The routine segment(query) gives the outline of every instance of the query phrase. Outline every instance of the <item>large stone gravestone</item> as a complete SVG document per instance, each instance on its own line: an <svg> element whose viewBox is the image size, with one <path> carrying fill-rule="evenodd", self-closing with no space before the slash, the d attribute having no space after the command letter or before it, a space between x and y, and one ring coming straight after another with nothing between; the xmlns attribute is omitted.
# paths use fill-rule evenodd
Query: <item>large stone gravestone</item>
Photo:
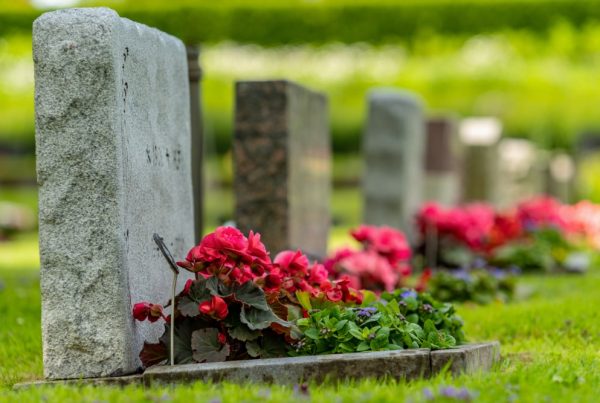
<svg viewBox="0 0 600 403"><path fill-rule="evenodd" d="M236 84L235 132L233 149L235 172L234 187L236 199L235 220L241 230L260 232L267 248L274 252L290 248L299 248L308 253L322 256L326 254L328 233L330 224L331 158L327 103L325 96L288 81L243 81Z"/></svg>
<svg viewBox="0 0 600 403"><path fill-rule="evenodd" d="M39 187L42 322L45 377L52 379L121 375L133 372L141 365L138 356L144 340L157 340L163 325L134 322L131 313L132 305L140 300L166 304L170 294L171 273L152 239L154 232L161 234L176 257L183 257L194 241L190 159L190 111L185 47L181 41L162 32L120 17L114 11L104 8L63 10L44 14L34 22L33 37L35 84L37 168Z"/></svg>
<svg viewBox="0 0 600 403"><path fill-rule="evenodd" d="M502 123L494 117L464 118L460 123L459 134L463 151L462 178L462 201L467 202L482 201L497 204L498 200L498 184L499 176L498 145L502 131Z"/></svg>
<svg viewBox="0 0 600 403"><path fill-rule="evenodd" d="M414 240L414 215L422 201L423 191L422 183L424 167L425 135L425 126L421 101L416 96L409 92L390 89L376 89L368 95L368 117L363 143L363 150L365 163L363 176L364 222L373 225L388 225L403 230L411 240Z"/></svg>
<svg viewBox="0 0 600 403"><path fill-rule="evenodd" d="M459 167L460 163L457 136L456 135L457 125L455 120L450 117L429 118L426 123L425 180L424 199L428 201L434 201L443 205L452 206L459 202L460 196L460 184Z"/></svg>

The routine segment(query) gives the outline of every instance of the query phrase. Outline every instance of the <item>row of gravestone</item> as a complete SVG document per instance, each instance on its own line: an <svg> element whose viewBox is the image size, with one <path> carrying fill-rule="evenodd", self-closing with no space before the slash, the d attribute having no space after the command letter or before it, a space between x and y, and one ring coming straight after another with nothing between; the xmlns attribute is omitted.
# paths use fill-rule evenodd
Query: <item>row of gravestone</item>
<svg viewBox="0 0 600 403"><path fill-rule="evenodd" d="M125 375L139 369L138 355L144 340L157 340L162 326L131 320L131 307L137 301L167 302L171 275L158 248L152 242L153 233L160 233L175 256L182 258L194 242L189 93L186 51L181 40L123 18L107 8L65 10L44 14L34 24L34 47L37 165L39 191L43 353L45 377L52 379ZM326 251L330 218L331 156L326 97L287 81L258 81L237 83L234 142L236 222L242 231L258 230L271 252L294 247L322 257ZM464 121L461 125L461 137L466 145L462 158L456 158L456 125L448 119L424 121L422 103L410 93L384 90L371 92L364 147L366 165L364 178L365 222L395 226L410 232L413 212L426 197L451 205L464 197L491 200L498 163L496 153L500 128L495 120ZM180 290L187 278L181 275L178 286ZM460 171L473 173L461 178Z"/></svg>

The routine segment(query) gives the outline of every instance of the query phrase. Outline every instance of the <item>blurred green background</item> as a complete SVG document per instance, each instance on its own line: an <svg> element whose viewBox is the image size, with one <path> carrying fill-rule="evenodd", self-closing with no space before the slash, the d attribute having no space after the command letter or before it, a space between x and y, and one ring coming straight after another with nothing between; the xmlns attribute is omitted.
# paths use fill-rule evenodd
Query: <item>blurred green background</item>
<svg viewBox="0 0 600 403"><path fill-rule="evenodd" d="M123 16L157 27L202 47L204 125L207 157L207 223L209 227L231 218L232 198L227 186L231 183L230 145L233 108L233 84L236 79L288 78L325 92L329 97L334 153L334 221L342 227L359 223L360 199L357 190L361 169L359 151L365 109L364 98L370 88L380 86L400 87L416 92L423 98L430 116L450 113L458 116L491 115L503 120L505 136L529 138L545 149L560 149L575 153L582 133L600 133L600 85L600 1L566 0L336 0L248 1L238 0L204 1L114 0L105 2L62 0L0 0L0 200L20 202L34 210L36 204L34 152L33 69L31 57L31 24L46 6L105 5L114 8ZM580 196L600 202L599 165L597 158L588 158L580 164Z"/></svg>

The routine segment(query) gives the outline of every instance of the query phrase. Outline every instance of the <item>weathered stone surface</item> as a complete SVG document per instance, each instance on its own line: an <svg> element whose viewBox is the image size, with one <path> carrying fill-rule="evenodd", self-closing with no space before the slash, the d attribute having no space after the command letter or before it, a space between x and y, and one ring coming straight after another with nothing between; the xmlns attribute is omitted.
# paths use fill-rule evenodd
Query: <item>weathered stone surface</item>
<svg viewBox="0 0 600 403"><path fill-rule="evenodd" d="M433 351L426 349L413 349L397 351L390 351L281 358L170 366L158 366L147 369L142 376L143 384L149 386L160 384L186 383L198 381L219 382L297 384L307 381L319 382L371 378L403 379L408 380L433 376L448 367L452 374L469 373L489 370L499 358L499 342L494 342L463 345L454 349ZM105 381L115 385L141 382L137 376L132 377L74 380L68 382L91 384L100 384ZM62 384L61 381L26 383L14 386L19 387Z"/></svg>
<svg viewBox="0 0 600 403"><path fill-rule="evenodd" d="M313 381L317 382L368 378L414 379L431 376L430 369L429 350L425 349L409 350L326 355L225 362L221 363L191 364L172 367L162 366L148 369L144 374L144 381L147 386L159 383L189 382L198 381L253 383L260 382L282 384L295 384Z"/></svg>
<svg viewBox="0 0 600 403"><path fill-rule="evenodd" d="M45 376L50 379L113 376L133 373L140 365L138 355L144 340L155 340L162 330L162 325L134 322L131 316L132 305L139 301L165 303L169 297L171 273L152 239L154 231L163 237L175 256L183 256L194 241L190 161L190 111L185 47L182 42L164 33L119 17L114 11L104 8L63 10L44 14L35 21L33 33L35 85L37 168L39 187L42 323Z"/></svg>
<svg viewBox="0 0 600 403"><path fill-rule="evenodd" d="M363 147L365 163L363 181L364 203L364 223L376 225L387 225L401 229L412 239L414 235L414 214L422 202L423 192L422 182L424 168L425 126L421 102L417 97L408 92L389 89L379 89L371 92L368 97L368 120L364 136Z"/></svg>
<svg viewBox="0 0 600 403"><path fill-rule="evenodd" d="M460 126L459 134L464 154L462 168L462 202L482 201L497 204L499 187L499 167L498 144L502 131L502 123L493 117L463 119Z"/></svg>
<svg viewBox="0 0 600 403"><path fill-rule="evenodd" d="M426 128L425 174L424 189L424 200L429 201L434 201L443 205L452 206L459 202L460 198L460 183L459 164L460 166L456 121L449 117L440 117L427 119Z"/></svg>
<svg viewBox="0 0 600 403"><path fill-rule="evenodd" d="M240 230L260 232L267 248L274 252L290 248L299 248L308 253L325 256L330 220L329 206L331 182L330 141L328 123L327 100L322 94L313 92L289 81L246 81L236 83L236 101L235 130L233 150L235 171L234 186L236 198L235 220Z"/></svg>
<svg viewBox="0 0 600 403"><path fill-rule="evenodd" d="M90 378L72 379L48 381L38 381L18 383L13 386L13 390L22 390L36 387L49 386L100 386L123 387L133 385L138 385L143 386L143 374L137 374L135 375L122 376L116 377Z"/></svg>
<svg viewBox="0 0 600 403"><path fill-rule="evenodd" d="M451 349L431 351L431 370L434 374L440 372L448 366L448 370L454 375L458 375L462 373L469 374L482 371L488 371L499 358L500 354L500 344L496 341L493 342L470 344Z"/></svg>

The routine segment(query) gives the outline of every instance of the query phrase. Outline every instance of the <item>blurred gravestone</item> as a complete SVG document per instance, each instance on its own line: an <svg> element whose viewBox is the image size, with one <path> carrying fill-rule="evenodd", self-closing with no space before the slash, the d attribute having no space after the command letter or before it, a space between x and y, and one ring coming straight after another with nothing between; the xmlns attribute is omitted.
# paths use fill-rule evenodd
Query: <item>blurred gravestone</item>
<svg viewBox="0 0 600 403"><path fill-rule="evenodd" d="M365 168L363 180L364 204L364 222L373 225L388 225L403 230L411 240L414 240L414 215L422 201L422 182L424 167L425 135L425 126L421 101L413 93L389 89L381 89L370 92L368 99L368 119L363 141Z"/></svg>
<svg viewBox="0 0 600 403"><path fill-rule="evenodd" d="M498 200L498 182L499 176L498 145L502 131L501 122L495 118L489 117L469 118L461 121L459 132L461 144L463 149L462 182L462 202L468 202L479 201L497 204Z"/></svg>
<svg viewBox="0 0 600 403"><path fill-rule="evenodd" d="M183 42L162 32L119 17L114 11L105 8L59 10L43 15L34 22L33 39L35 71L36 138L39 191L43 350L45 376L50 379L109 376L132 373L141 365L138 356L144 340L156 340L163 330L162 324L134 322L131 312L133 303L140 301L167 303L172 275L152 238L155 232L160 233L175 256L183 256L194 241L190 159L190 114L186 54Z"/></svg>
<svg viewBox="0 0 600 403"><path fill-rule="evenodd" d="M330 222L331 163L330 138L328 124L327 100L325 96L288 81L243 81L236 84L235 132L233 145L234 165L234 187L236 198L235 220L241 230L259 232L267 248L275 252L291 248L299 248L310 254L325 256Z"/></svg>
<svg viewBox="0 0 600 403"><path fill-rule="evenodd" d="M575 175L575 163L572 157L568 154L564 152L558 152L550 157L547 166L548 168L546 174L546 193L565 203L571 202L573 198L573 190Z"/></svg>
<svg viewBox="0 0 600 403"><path fill-rule="evenodd" d="M456 121L449 117L438 117L427 120L426 128L427 128L425 161L425 180L424 199L428 201L434 201L444 205L451 206L459 202L460 194L460 186L458 144L456 133Z"/></svg>
<svg viewBox="0 0 600 403"><path fill-rule="evenodd" d="M523 139L504 139L500 141L498 149L499 161L499 186L502 191L498 193L498 204L503 207L510 207L523 200L534 196L544 192L544 175L543 162L544 156L531 141Z"/></svg>

